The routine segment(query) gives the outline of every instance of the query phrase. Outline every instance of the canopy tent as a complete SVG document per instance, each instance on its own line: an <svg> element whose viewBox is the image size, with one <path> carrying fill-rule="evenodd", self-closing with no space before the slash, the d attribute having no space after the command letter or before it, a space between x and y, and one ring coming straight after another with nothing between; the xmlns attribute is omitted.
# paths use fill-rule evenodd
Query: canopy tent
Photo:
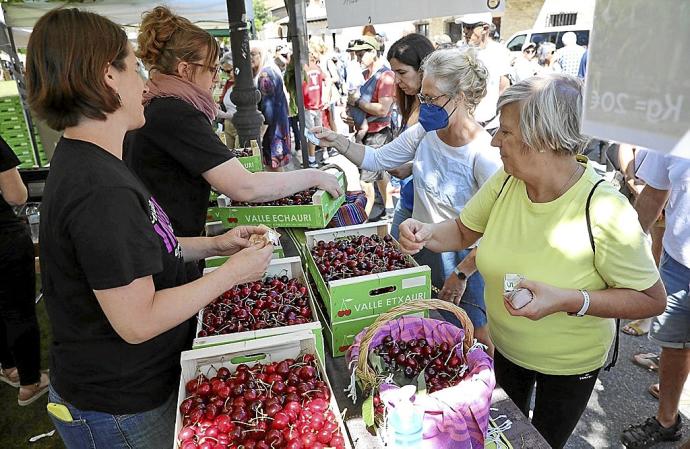
<svg viewBox="0 0 690 449"><path fill-rule="evenodd" d="M48 11L60 6L71 6L94 12L107 17L117 23L127 27L134 27L138 25L144 12L150 10L159 3L145 0L114 1L110 0L97 0L92 3L74 3L38 1L27 3L3 3L2 7L6 25L11 29L17 48L25 48L32 28L38 19ZM203 28L208 29L228 28L227 4L225 0L168 0L164 3L177 13Z"/></svg>

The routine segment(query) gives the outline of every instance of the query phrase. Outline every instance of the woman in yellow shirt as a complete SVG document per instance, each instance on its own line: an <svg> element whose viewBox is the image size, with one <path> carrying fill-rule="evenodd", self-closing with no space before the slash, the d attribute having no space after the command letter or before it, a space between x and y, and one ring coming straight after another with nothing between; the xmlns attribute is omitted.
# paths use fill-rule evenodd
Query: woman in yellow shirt
<svg viewBox="0 0 690 449"><path fill-rule="evenodd" d="M457 219L429 225L410 218L400 225L400 243L407 252L415 253L424 247L436 252L463 250L482 237L477 254L477 266L486 283L485 295L490 334L495 346L495 369L497 381L527 416L532 394L536 390L533 424L554 448L563 447L585 409L599 371L604 364L614 336L614 318L641 318L659 315L665 308L665 292L644 234L632 208L624 197L595 173L591 165L576 156L588 141L579 133L582 108L582 90L580 81L571 76L551 74L527 79L507 89L499 98L500 126L491 144L499 148L504 165L472 198ZM520 309L513 308L504 292L505 274L519 274L523 279L518 286L529 290L532 300Z"/></svg>

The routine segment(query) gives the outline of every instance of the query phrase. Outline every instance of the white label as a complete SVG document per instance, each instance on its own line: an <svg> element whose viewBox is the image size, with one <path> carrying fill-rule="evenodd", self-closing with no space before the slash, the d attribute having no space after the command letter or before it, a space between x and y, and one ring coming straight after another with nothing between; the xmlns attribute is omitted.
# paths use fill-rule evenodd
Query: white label
<svg viewBox="0 0 690 449"><path fill-rule="evenodd" d="M426 277L424 276L419 276L417 277L405 279L402 280L402 288L404 289L427 285L426 284Z"/></svg>
<svg viewBox="0 0 690 449"><path fill-rule="evenodd" d="M522 275L516 274L508 273L504 275L504 292L510 292L514 290L522 279Z"/></svg>

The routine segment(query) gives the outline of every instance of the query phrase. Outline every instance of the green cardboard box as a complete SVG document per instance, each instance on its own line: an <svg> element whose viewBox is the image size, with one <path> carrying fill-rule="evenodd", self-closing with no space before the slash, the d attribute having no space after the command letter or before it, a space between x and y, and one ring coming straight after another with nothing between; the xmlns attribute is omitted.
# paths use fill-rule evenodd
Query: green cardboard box
<svg viewBox="0 0 690 449"><path fill-rule="evenodd" d="M337 198L332 198L327 192L320 190L314 194L311 205L279 206L246 206L214 207L208 209L207 221L221 221L226 228L230 228L242 225L256 225L263 224L271 228L286 227L321 229L327 225L345 200L344 194ZM339 171L337 175L344 192L345 186L345 176Z"/></svg>
<svg viewBox="0 0 690 449"><path fill-rule="evenodd" d="M334 323L330 323L323 310L317 302L316 307L318 316L323 326L323 334L325 342L333 357L337 357L344 356L347 350L353 343L356 336L363 330L374 322L378 316L369 316L362 318ZM428 311L408 314L411 316L428 317Z"/></svg>
<svg viewBox="0 0 690 449"><path fill-rule="evenodd" d="M322 327L317 315L313 294L298 257L272 260L264 277L279 275L286 275L291 278L295 277L307 286L310 307L312 311L312 317L314 321L303 324L250 331L203 337L195 337L192 346L195 349L209 347L224 344L264 338L279 335L285 335L303 331L309 331L313 333L316 343L316 349L322 360L325 354ZM197 315L197 326L195 336L200 331L203 318L203 308ZM205 273L213 271L216 267L204 269Z"/></svg>
<svg viewBox="0 0 690 449"><path fill-rule="evenodd" d="M353 235L376 235L385 236L388 232L387 224L368 223L366 224L323 230L306 232L306 260L307 268L315 283L326 307L325 314L332 326L338 322L379 315L402 303L431 298L431 284L430 267L420 266L410 257L412 268L325 282L316 266L310 250L318 240L330 241Z"/></svg>

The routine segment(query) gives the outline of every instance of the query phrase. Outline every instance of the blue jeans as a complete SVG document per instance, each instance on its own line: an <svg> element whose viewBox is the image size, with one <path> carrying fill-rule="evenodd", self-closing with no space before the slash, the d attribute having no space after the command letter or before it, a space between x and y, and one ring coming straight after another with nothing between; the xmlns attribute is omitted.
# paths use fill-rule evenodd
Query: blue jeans
<svg viewBox="0 0 690 449"><path fill-rule="evenodd" d="M412 217L412 211L402 206L402 202L403 201L399 200L396 205L391 225L391 235L397 240L399 240L399 225L407 219Z"/></svg>
<svg viewBox="0 0 690 449"><path fill-rule="evenodd" d="M469 254L470 250L466 250L454 252L435 253L425 248L413 257L421 265L428 265L431 269L432 285L441 290L445 281L451 274L457 265ZM486 309L484 298L484 281L478 271L468 278L465 291L459 304L465 311L475 327L481 327L487 324ZM459 321L454 314L444 311L439 311L445 320L459 327Z"/></svg>
<svg viewBox="0 0 690 449"><path fill-rule="evenodd" d="M174 441L174 427L177 409L176 405L177 393L171 394L164 404L150 411L135 414L123 415L114 415L101 412L80 410L63 400L51 386L49 392L49 402L61 404L67 407L74 421L68 422L49 414L67 449L170 449Z"/></svg>
<svg viewBox="0 0 690 449"><path fill-rule="evenodd" d="M688 293L690 281L690 268L686 267L671 257L664 251L661 258L660 269L661 278L667 292L667 305L665 311L653 320L649 335L649 339L662 347L680 349L690 349L690 298Z"/></svg>

